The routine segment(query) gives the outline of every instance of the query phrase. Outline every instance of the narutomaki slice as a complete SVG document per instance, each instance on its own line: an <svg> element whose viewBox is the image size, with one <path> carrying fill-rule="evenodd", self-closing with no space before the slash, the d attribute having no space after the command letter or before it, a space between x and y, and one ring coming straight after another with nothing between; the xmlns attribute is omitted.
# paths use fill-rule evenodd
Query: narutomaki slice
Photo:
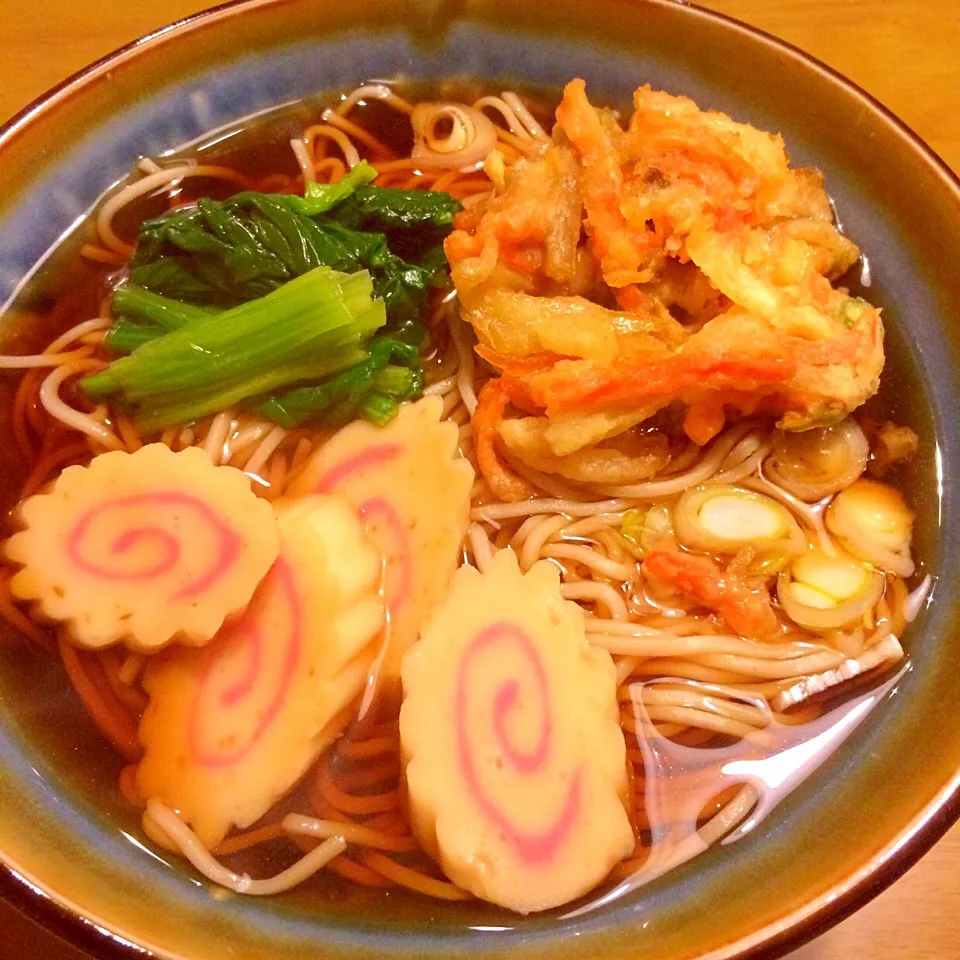
<svg viewBox="0 0 960 960"><path fill-rule="evenodd" d="M347 710L362 689L378 645L370 643L383 625L383 607L378 595L381 561L373 547L366 542L354 510L336 497L312 497L276 506L281 540L280 554L241 620L223 629L213 643L199 651L183 648L166 651L148 662L143 682L150 699L138 733L145 750L135 780L142 799L158 798L188 823L209 848L220 842L232 826L245 827L256 821L303 776L308 767L342 730L350 716ZM162 834L145 818L144 827L162 843Z"/></svg>
<svg viewBox="0 0 960 960"><path fill-rule="evenodd" d="M484 899L522 913L557 907L591 890L634 846L634 836L624 807L627 789L624 737L618 722L616 671L609 653L586 644L582 609L561 597L558 569L547 561L538 562L524 576L511 549L498 552L484 574L467 565L455 573L448 596L424 627L421 641L405 655L402 670L404 696L400 726L411 826L420 842L454 882Z"/></svg>
<svg viewBox="0 0 960 960"><path fill-rule="evenodd" d="M116 451L96 456L88 466L69 466L47 490L20 503L14 520L24 528L6 541L6 557L23 567L11 579L10 590L17 599L34 602L41 617L64 623L69 640L92 650L121 642L141 652L152 652L174 640L198 646L210 641L228 617L242 613L277 555L278 539L272 508L253 493L248 477L234 467L214 465L199 447L175 452L158 442L131 453Z"/></svg>
<svg viewBox="0 0 960 960"><path fill-rule="evenodd" d="M417 638L423 621L446 593L447 585L459 561L461 545L468 521L469 498L474 476L470 463L457 455L458 425L442 420L443 402L439 397L427 397L417 402L403 405L397 417L382 429L361 421L351 423L320 448L288 491L290 496L335 492L348 500L363 518L364 526L379 547L385 559L385 594L390 613L391 635L381 674L385 679L397 678L402 655Z"/></svg>

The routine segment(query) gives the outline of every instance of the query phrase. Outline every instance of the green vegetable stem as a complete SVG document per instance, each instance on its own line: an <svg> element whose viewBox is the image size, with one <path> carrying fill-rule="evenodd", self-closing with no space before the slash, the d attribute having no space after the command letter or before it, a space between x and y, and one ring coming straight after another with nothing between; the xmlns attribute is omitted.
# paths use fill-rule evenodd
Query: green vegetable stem
<svg viewBox="0 0 960 960"><path fill-rule="evenodd" d="M136 348L131 355L115 361L104 371L81 380L82 387L93 399L115 395L134 408L139 423L155 427L190 421L244 399L306 378L330 375L364 357L363 344L386 322L383 302L373 299L371 277L364 271L349 276L320 266L265 296L216 315L205 314Z"/></svg>

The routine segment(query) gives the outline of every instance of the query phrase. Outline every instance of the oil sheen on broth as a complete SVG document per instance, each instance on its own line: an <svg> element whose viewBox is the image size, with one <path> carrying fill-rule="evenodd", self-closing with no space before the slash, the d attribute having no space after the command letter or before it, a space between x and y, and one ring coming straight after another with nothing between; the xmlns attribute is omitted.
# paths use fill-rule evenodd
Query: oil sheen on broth
<svg viewBox="0 0 960 960"><path fill-rule="evenodd" d="M633 136L635 168L615 158L650 234L639 244L617 232L595 186L596 168L625 149L572 83L563 97L560 135L549 138L559 92L522 91L457 80L433 86L393 86L415 113L370 90L335 126L365 160L383 168L360 212L336 205L308 215L369 231L379 222L390 255L425 257L423 245L445 239L453 280L387 303L385 335L401 336L406 301L428 333L396 416L388 400L287 425L266 420L248 395L203 414L141 430L137 417L160 417L133 393L88 397L78 379L100 377L110 356L99 343L106 321L87 340L85 368L65 378L62 396L116 439L115 463L102 468L130 497L157 496L126 464L175 451L177 494L201 512L224 506L213 475L235 464L254 477L251 490L275 507L278 557L245 613L241 594L211 616L226 624L160 638L155 656L144 632L101 651L24 576L50 547L21 507L11 531L14 627L27 625L38 643L4 647L4 672L45 693L29 720L49 762L58 770L81 748L98 775L94 793L125 830L137 831L138 806L149 838L169 849L205 850L203 874L238 891L272 893L268 878L320 912L375 909L384 918L429 914L457 924L491 916L471 896L523 912L585 912L639 886L718 842L732 842L755 828L895 687L906 620L914 618L930 586L910 556L915 486L931 475L929 419L911 405L902 335L888 322L883 387L835 427L773 386L746 402L764 376L780 376L781 357L722 356L712 368L741 382L690 393L683 354L721 316L714 330L764 308L756 289L740 291L711 244L734 228L755 245L748 254L778 314L830 343L863 324L882 277L862 284L841 238L835 237L814 174L784 181L785 191L774 213L728 205L717 213L738 166L727 156L692 190L691 158L721 135L734 138L736 163L770 179L776 146L721 116L663 94L639 91ZM329 671L328 711L281 745L301 759L278 765L272 793L190 813L189 790L158 803L166 770L146 711L149 699L174 712L214 703L225 717L204 782L228 793L237 736L258 745L259 730L228 726L247 696L291 730L303 723L256 688L250 655L277 691L294 690L296 667L271 679L268 649L253 638L268 623L276 647L291 614L284 613L282 564L320 575L302 578L302 597L323 596L328 611L341 611L354 648L335 666L319 646L312 670ZM242 188L303 193L303 157L290 144L329 120L334 97L316 97L157 160L166 169L183 159L228 170L237 178L184 178L124 205L110 224L117 237L133 239L144 222L204 198L225 201ZM89 224L58 249L7 310L5 354L33 355L81 321L108 314L112 290L138 277ZM49 414L35 392L54 365L0 376L0 404L13 413L0 471L5 510L106 448ZM570 892L517 893L550 856L566 814L549 799L546 825L528 812L538 776L570 777L594 804L613 803L623 823L570 848L574 871L594 871ZM454 233L422 218L419 235L369 211L396 201L374 189L450 191L463 205ZM321 184L347 174L349 155L321 133L307 138L309 162ZM553 628L529 618L532 596L568 620L569 663L545 639ZM482 714L446 715L435 704L467 682L456 703L483 695L495 706L492 733ZM624 402L650 411L579 446L568 427L624 415ZM253 298L236 277L199 297L203 309L230 309ZM599 374L621 391L621 404L601 408L582 390L583 377ZM69 694L56 652L94 721L84 737L63 730L79 706ZM492 148L483 166L459 171L456 158L493 127ZM302 855L330 843L332 859L293 890ZM664 194L700 204L700 231L682 224ZM630 393L630 377L667 377L664 398ZM451 809L433 783L447 780L460 763L464 778ZM550 697L583 695L582 721L574 710L560 721ZM449 519L408 542L401 530L430 529L422 498ZM816 433L780 433L772 428L785 413ZM533 204L575 219L551 230ZM489 771L468 758L476 747L500 758ZM190 484L184 450L206 449ZM247 540L276 544L272 519ZM343 822L346 847L316 823ZM167 542L179 514L147 535ZM81 241L104 252L100 264L80 255ZM416 149L436 155L421 167L404 161ZM607 352L611 346L634 367L624 375ZM127 545L146 535L103 527ZM762 260L801 273L784 282ZM932 518L917 518L922 543L931 538ZM515 876L475 864L512 862Z"/></svg>

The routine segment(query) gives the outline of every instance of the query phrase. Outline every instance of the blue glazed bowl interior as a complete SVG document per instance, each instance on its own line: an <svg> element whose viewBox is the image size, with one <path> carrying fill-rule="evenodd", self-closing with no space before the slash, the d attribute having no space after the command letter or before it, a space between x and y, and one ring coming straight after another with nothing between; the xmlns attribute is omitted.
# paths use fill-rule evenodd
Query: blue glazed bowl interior
<svg viewBox="0 0 960 960"><path fill-rule="evenodd" d="M684 956L684 930L706 903L720 911L716 924L741 930L736 904L742 887L785 880L791 902L814 888L833 835L859 831L862 811L848 794L848 782L866 791L896 775L896 750L911 742L917 751L937 751L924 714L904 707L930 696L931 678L951 667L944 654L958 605L958 544L940 533L957 525L957 502L946 480L959 465L956 344L947 334L946 305L900 212L884 205L885 182L791 98L779 98L770 85L694 55L668 57L634 36L615 49L607 39L529 31L458 18L437 43L424 45L399 28L351 30L277 47L239 51L235 57L130 99L129 109L106 120L83 139L60 147L56 161L42 160L37 178L0 220L0 301L4 301L139 156L163 154L259 111L381 77L426 80L462 75L502 81L504 87L558 88L573 76L585 77L594 100L626 105L634 88L645 81L785 136L793 164L822 168L845 231L866 253L857 283L884 309L890 365L884 384L887 411L920 430L924 443L907 492L920 507L918 537L922 565L939 576L932 603L908 633L911 669L860 730L759 828L734 846L716 848L622 900L579 919L519 918L486 906L426 904L401 895L348 894L321 880L310 891L268 900L226 899L214 905L207 887L143 838L137 818L113 789L118 765L77 710L58 668L15 642L0 644L0 767L17 805L0 799L0 813L51 835L60 857L78 862L99 884L122 878L131 911L147 897L157 911L226 944L244 943L254 930L278 957L320 956L304 945L325 945L332 956L359 957L549 956L559 941L571 956L618 956L627 935L635 957ZM774 920L783 907L771 894L768 912L757 916L757 928Z"/></svg>

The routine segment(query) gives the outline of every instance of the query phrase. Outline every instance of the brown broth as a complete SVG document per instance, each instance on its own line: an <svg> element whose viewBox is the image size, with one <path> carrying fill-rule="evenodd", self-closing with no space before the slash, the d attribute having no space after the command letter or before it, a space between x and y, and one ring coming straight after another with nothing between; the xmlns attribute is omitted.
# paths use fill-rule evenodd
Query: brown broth
<svg viewBox="0 0 960 960"><path fill-rule="evenodd" d="M120 798L115 782L123 764L101 738L72 695L59 663L19 644L0 644L0 668L16 678L22 689L33 689L35 709L27 721L33 740L44 752L38 766L50 777L66 776L97 816L104 816L119 829L139 836L139 814ZM92 223L88 220L59 248L18 297L3 324L0 346L7 352L36 353L59 334L84 319L95 316L116 270L84 260L78 254L80 245L95 238ZM437 902L396 890L370 890L324 873L284 897L303 907L363 925L405 920L456 925L474 923L513 925L518 918L489 905ZM211 142L190 147L184 154L231 167L254 180L276 172L296 177L298 170L288 142L311 124L321 122L321 113L333 97L317 97L273 112L218 134ZM888 309L888 360L880 393L864 408L871 416L909 424L921 433L923 455L913 467L888 479L904 487L909 498L932 477L933 432L920 391L909 389L914 380L908 348L893 311ZM411 142L407 119L375 100L362 110L362 125L402 156L410 150ZM290 864L300 853L288 841L275 841L223 860L234 870L265 876ZM27 474L4 425L0 447L0 507L6 516ZM496 89L475 82L453 79L436 85L400 88L398 92L413 99L472 99ZM140 222L167 209L164 199L146 198L130 205L116 220L119 235L132 239ZM524 91L535 115L547 126L557 92ZM192 180L180 200L201 196L224 197L223 185L215 181ZM852 292L884 301L882 283L863 287L857 266L845 280ZM0 371L0 409L9 410L19 375ZM920 544L932 542L934 518L921 513ZM306 809L303 786L282 804L288 808ZM178 858L170 858L176 869L183 868Z"/></svg>
<svg viewBox="0 0 960 960"><path fill-rule="evenodd" d="M97 241L92 215L62 243L14 300L0 322L0 351L23 354L38 352L69 327L99 314L102 299L109 291L112 279L123 272L79 256L81 245ZM200 158L206 163L228 166L254 181L276 173L294 177L300 172L288 142L311 125L322 123L322 111L337 100L336 94L326 94L289 105L219 131L214 137L163 157L165 163L180 157ZM407 117L373 99L350 115L399 156L408 154L413 144ZM397 92L413 101L439 99L472 100L500 89L470 80L452 78L432 85L420 83L396 86ZM28 468L20 461L14 444L0 442L0 516L7 517L26 476ZM142 221L163 213L170 206L164 198L144 197L119 212L114 222L119 236L132 241ZM177 199L181 203L204 195L220 200L235 191L219 180L190 179ZM560 95L533 90L523 92L535 116L548 126L553 105ZM0 410L9 410L20 377L16 371L0 371Z"/></svg>

